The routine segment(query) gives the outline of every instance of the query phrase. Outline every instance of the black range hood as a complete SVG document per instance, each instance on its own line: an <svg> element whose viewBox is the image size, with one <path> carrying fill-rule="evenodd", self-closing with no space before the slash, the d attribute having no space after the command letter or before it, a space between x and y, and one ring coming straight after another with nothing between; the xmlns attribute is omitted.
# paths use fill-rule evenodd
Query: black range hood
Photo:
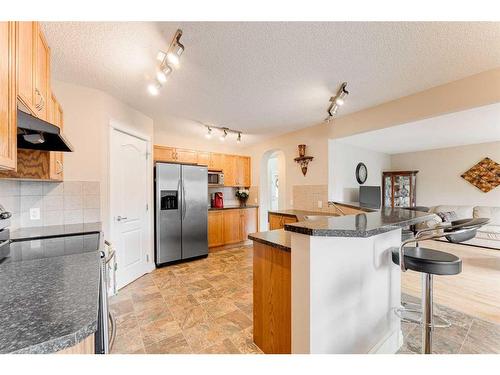
<svg viewBox="0 0 500 375"><path fill-rule="evenodd" d="M73 147L65 138L58 127L18 109L17 112L17 126L18 130L17 141L17 147L21 149L29 149L47 151L52 151L73 152Z"/></svg>

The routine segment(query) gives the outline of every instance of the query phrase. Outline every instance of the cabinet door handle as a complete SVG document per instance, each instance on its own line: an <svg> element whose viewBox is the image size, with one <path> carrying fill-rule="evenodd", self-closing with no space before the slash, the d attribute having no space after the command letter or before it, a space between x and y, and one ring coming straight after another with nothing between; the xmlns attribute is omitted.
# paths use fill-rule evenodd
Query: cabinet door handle
<svg viewBox="0 0 500 375"><path fill-rule="evenodd" d="M45 99L41 93L38 89L39 88L35 88L35 91L37 95L38 95L40 99L39 103L36 104L35 107L38 111L41 111L43 108L45 104Z"/></svg>
<svg viewBox="0 0 500 375"><path fill-rule="evenodd" d="M60 168L58 172L56 173L58 174L62 174L64 169L62 162L58 160L56 160L56 162L59 166Z"/></svg>

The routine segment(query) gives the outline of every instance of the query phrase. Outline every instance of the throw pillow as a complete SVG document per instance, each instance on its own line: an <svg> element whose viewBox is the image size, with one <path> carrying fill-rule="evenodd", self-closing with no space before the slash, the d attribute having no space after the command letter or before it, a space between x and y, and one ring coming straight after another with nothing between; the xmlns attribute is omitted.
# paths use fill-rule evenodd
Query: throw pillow
<svg viewBox="0 0 500 375"><path fill-rule="evenodd" d="M437 215L441 218L443 222L451 222L458 219L457 215L455 211L451 211L447 212L437 212L436 215Z"/></svg>

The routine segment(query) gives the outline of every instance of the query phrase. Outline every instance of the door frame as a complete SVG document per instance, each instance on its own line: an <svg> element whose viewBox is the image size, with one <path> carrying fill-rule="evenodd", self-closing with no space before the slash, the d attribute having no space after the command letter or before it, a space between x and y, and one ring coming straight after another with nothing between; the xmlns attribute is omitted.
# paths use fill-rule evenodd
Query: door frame
<svg viewBox="0 0 500 375"><path fill-rule="evenodd" d="M152 149L152 140L151 136L141 132L126 124L117 120L110 119L109 124L109 136L108 171L107 175L108 183L108 189L107 193L109 198L109 208L108 223L110 230L110 239L113 244L116 223L113 216L112 193L114 186L111 176L111 172L113 169L113 159L111 156L113 152L113 137L114 131L118 131L145 141L147 145L147 169L146 174L147 178L146 185L147 193L148 215L146 215L146 227L145 229L147 242L146 251L148 258L147 262L145 263L144 274L151 272L155 269L154 257L154 253L152 223L154 213L153 192L153 172Z"/></svg>

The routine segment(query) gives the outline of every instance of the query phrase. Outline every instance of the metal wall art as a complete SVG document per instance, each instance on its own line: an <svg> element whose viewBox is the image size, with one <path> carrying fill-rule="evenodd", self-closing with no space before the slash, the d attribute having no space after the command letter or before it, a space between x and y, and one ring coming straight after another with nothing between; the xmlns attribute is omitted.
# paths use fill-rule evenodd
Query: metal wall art
<svg viewBox="0 0 500 375"><path fill-rule="evenodd" d="M461 177L482 191L486 193L490 191L499 185L500 185L500 165L491 159L487 157L485 158L461 175Z"/></svg>

